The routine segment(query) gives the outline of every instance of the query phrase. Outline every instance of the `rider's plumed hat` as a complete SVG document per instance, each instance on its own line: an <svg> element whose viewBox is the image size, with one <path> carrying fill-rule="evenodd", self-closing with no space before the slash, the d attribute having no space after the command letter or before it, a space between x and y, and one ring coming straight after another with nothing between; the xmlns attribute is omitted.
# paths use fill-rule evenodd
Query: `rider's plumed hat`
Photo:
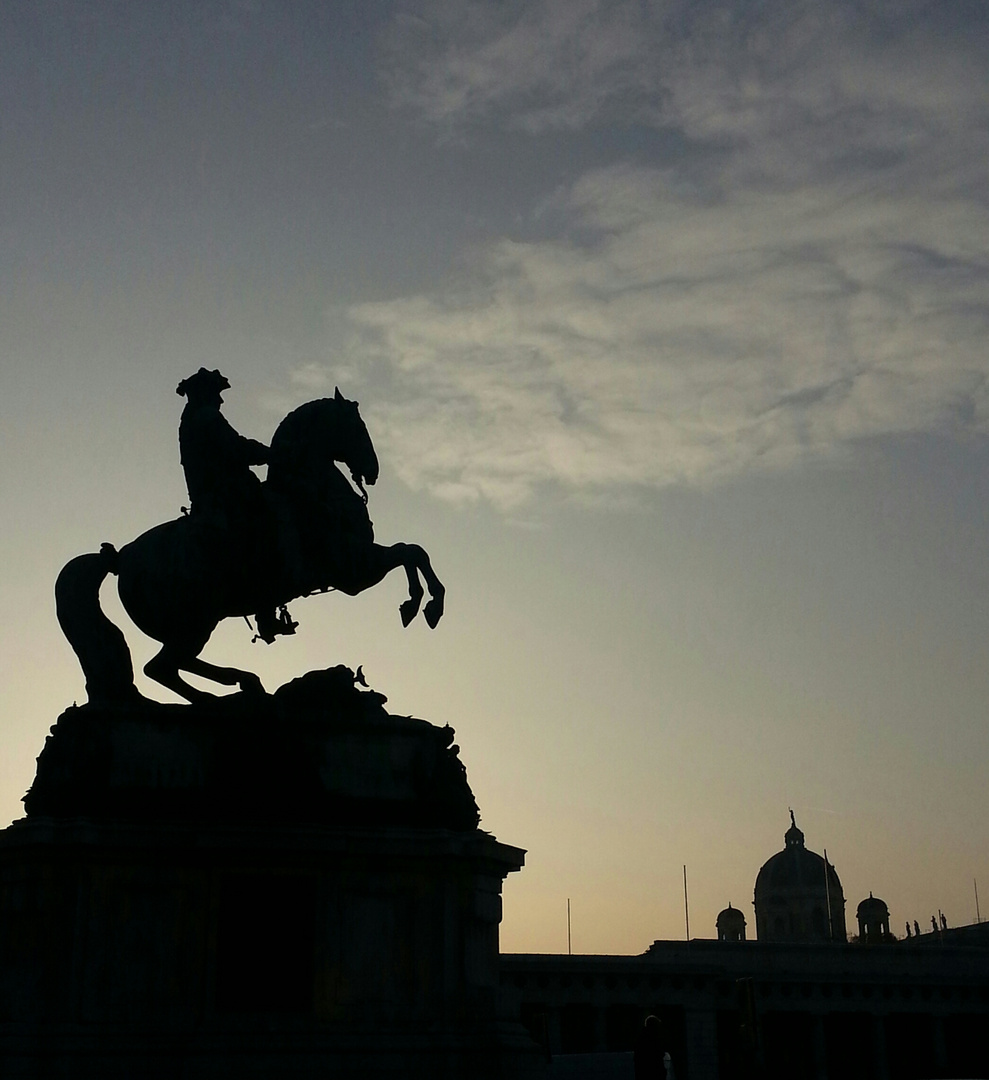
<svg viewBox="0 0 989 1080"><path fill-rule="evenodd" d="M217 370L209 370L201 367L196 373L180 382L176 390L179 395L185 396L191 400L198 396L205 396L215 394L230 388L228 380Z"/></svg>

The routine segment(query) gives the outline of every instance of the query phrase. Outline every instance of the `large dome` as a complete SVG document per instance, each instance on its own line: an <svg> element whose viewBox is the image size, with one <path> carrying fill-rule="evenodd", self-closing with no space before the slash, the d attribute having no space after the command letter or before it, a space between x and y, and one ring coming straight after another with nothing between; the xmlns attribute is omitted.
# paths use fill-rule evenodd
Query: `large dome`
<svg viewBox="0 0 989 1080"><path fill-rule="evenodd" d="M755 891L790 889L823 888L825 880L825 865L827 869L828 888L840 892L842 887L834 867L821 856L805 847L786 848L770 858L760 870L756 880Z"/></svg>
<svg viewBox="0 0 989 1080"><path fill-rule="evenodd" d="M756 930L758 939L766 941L846 941L843 891L835 868L821 856L805 847L803 833L797 826L791 810L791 826L786 832L784 849L770 858L759 871L755 885Z"/></svg>

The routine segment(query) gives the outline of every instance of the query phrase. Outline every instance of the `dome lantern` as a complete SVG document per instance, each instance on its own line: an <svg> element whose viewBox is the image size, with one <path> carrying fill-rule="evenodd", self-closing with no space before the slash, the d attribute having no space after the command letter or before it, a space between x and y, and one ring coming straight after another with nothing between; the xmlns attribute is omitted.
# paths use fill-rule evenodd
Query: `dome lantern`
<svg viewBox="0 0 989 1080"><path fill-rule="evenodd" d="M796 824L795 820L794 811L790 808L791 826L786 832L784 837L785 841L785 846L788 848L796 846L803 847L805 838L803 833Z"/></svg>

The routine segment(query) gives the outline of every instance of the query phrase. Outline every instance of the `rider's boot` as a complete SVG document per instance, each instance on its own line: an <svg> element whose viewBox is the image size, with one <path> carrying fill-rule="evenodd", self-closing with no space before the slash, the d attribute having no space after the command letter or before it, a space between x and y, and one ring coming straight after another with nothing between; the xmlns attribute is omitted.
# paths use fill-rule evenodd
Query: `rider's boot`
<svg viewBox="0 0 989 1080"><path fill-rule="evenodd" d="M257 636L267 644L272 644L278 632L276 613L274 606L257 611L255 616Z"/></svg>

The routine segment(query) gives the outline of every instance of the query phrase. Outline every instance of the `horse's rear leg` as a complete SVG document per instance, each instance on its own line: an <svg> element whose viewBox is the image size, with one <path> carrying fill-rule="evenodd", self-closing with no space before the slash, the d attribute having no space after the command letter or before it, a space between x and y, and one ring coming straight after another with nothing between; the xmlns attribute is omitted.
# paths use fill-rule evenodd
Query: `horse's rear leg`
<svg viewBox="0 0 989 1080"><path fill-rule="evenodd" d="M243 670L230 667L223 667L209 663L198 657L183 660L180 665L182 669L191 673L224 685L238 685L241 691L265 695L266 692L260 679L256 674Z"/></svg>
<svg viewBox="0 0 989 1080"><path fill-rule="evenodd" d="M179 674L180 665L173 651L165 645L144 667L144 673L151 679L192 703L211 700L215 696L189 685Z"/></svg>
<svg viewBox="0 0 989 1080"><path fill-rule="evenodd" d="M144 667L144 674L192 703L214 700L216 695L193 687L179 675L180 669L224 685L238 685L242 691L262 694L266 691L257 675L240 669L221 667L209 663L196 656L178 652L172 647L165 646Z"/></svg>

